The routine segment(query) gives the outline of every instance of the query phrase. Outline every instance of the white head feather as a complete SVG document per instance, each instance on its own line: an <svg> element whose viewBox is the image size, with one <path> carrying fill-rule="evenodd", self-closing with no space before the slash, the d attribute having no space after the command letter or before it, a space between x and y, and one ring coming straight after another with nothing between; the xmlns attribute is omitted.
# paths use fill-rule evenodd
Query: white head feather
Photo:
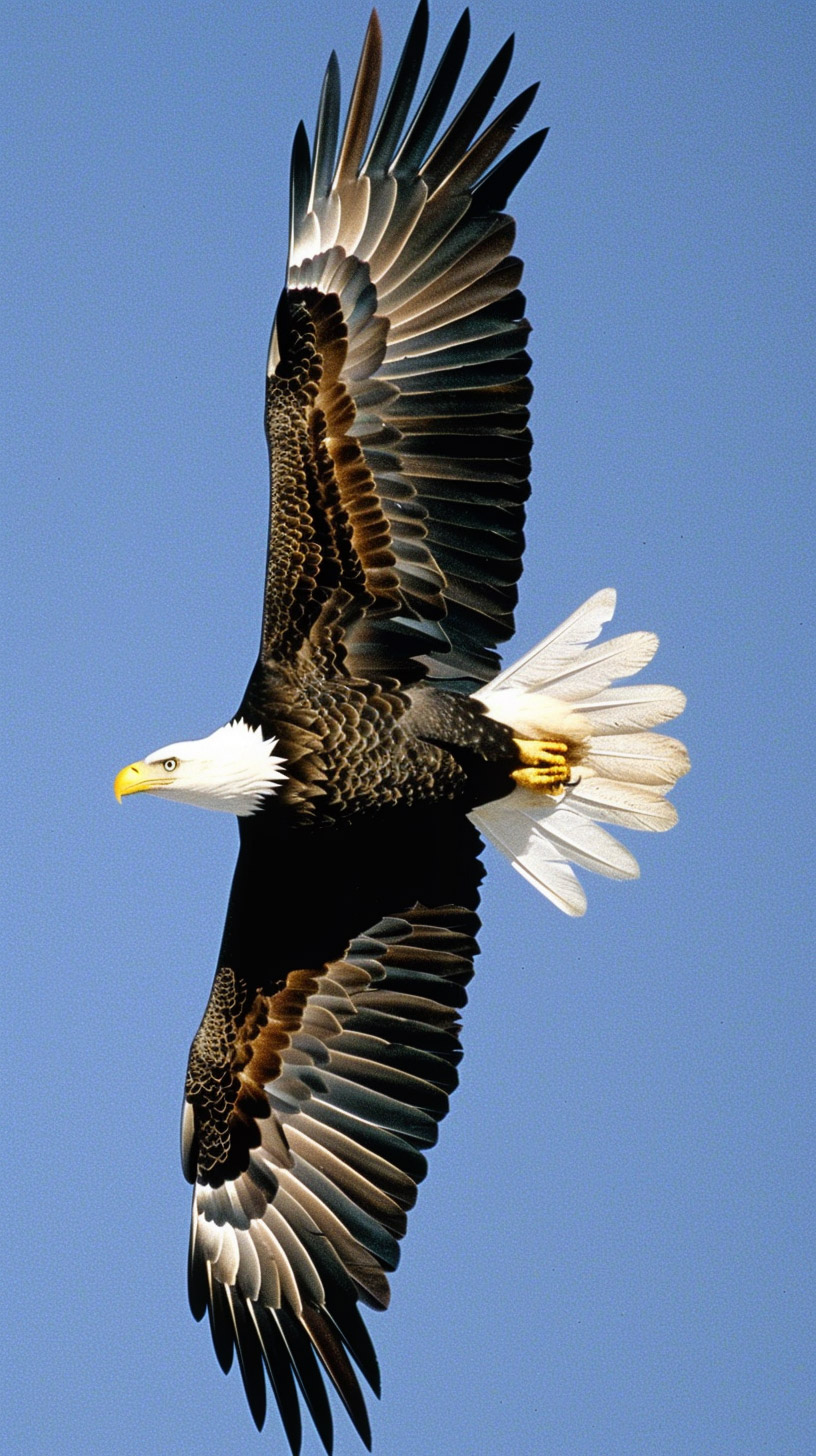
<svg viewBox="0 0 816 1456"><path fill-rule="evenodd" d="M265 739L260 728L253 728L239 717L202 739L170 744L148 755L143 762L145 770L156 769L157 779L145 786L149 792L168 799L243 816L251 815L260 809L266 796L275 792L278 785L286 779L285 760L274 753L278 739Z"/></svg>

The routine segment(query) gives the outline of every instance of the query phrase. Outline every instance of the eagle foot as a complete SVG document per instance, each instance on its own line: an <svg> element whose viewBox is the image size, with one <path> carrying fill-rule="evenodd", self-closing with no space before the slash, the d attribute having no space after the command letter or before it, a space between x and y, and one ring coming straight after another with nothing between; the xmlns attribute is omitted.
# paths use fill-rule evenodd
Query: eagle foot
<svg viewBox="0 0 816 1456"><path fill-rule="evenodd" d="M513 738L523 766L512 772L512 778L523 787L559 796L570 779L571 767L567 758L570 746L562 741Z"/></svg>

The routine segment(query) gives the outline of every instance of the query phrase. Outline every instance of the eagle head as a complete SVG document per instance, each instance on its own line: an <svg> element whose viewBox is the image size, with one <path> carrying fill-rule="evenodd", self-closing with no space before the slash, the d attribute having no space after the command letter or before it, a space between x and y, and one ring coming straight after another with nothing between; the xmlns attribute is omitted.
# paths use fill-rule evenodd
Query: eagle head
<svg viewBox="0 0 816 1456"><path fill-rule="evenodd" d="M114 791L118 802L126 795L144 792L185 803L244 816L255 814L286 777L285 760L274 753L277 743L276 738L265 738L261 729L236 718L207 737L197 740L174 743L154 751L145 758L122 769L114 781Z"/></svg>

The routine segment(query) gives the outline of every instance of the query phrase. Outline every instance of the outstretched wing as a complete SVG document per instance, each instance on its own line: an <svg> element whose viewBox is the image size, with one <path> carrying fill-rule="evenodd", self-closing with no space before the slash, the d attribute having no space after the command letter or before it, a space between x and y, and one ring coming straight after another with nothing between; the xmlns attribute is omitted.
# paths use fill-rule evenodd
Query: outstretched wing
<svg viewBox="0 0 816 1456"><path fill-rule="evenodd" d="M340 89L336 56L328 62L312 149L301 125L293 147L289 268L270 348L267 402L272 494L262 654L267 659L290 658L305 641L362 677L411 679L427 673L468 692L494 674L498 661L494 647L511 636L523 545L524 502L529 492L528 366L520 260L511 256L515 225L502 209L547 134L538 131L497 161L531 104L536 88L525 90L479 133L510 65L512 39L503 47L445 130L442 125L465 58L470 21L463 15L410 122L406 124L421 69L428 25L427 0L421 0L385 104L372 130L381 56L380 24L373 14L339 143Z"/></svg>
<svg viewBox="0 0 816 1456"><path fill-rule="evenodd" d="M400 1240L426 1168L424 1150L434 1143L457 1079L459 1013L476 948L479 839L466 820L438 812L370 829L367 825L327 836L302 834L275 875L277 890L270 896L270 856L279 848L266 832L244 837L215 984L189 1062L182 1138L185 1173L195 1183L189 1266L190 1305L197 1319L208 1313L217 1357L226 1372L236 1354L252 1413L260 1429L266 1416L267 1375L293 1452L299 1451L301 1428L298 1388L327 1450L332 1450L332 1420L323 1376L328 1374L363 1441L370 1445L370 1430L357 1370L379 1394L378 1366L357 1301L381 1310L389 1301L387 1273L396 1267ZM321 904L307 910L309 885L297 881L312 868ZM270 978L259 985L249 966L265 962ZM322 876L332 876L325 910Z"/></svg>

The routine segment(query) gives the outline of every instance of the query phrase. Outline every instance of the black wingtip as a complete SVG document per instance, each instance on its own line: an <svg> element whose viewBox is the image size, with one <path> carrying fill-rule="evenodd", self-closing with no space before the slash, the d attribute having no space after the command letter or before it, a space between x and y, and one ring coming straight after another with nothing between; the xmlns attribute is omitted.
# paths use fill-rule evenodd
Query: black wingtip
<svg viewBox="0 0 816 1456"><path fill-rule="evenodd" d="M485 76L492 77L494 88L495 95L504 83L512 61L515 45L515 34L511 33L504 42L488 67Z"/></svg>
<svg viewBox="0 0 816 1456"><path fill-rule="evenodd" d="M523 91L518 98L519 102L524 101L525 112L532 104L540 88L540 82L536 81L526 88Z"/></svg>
<svg viewBox="0 0 816 1456"><path fill-rule="evenodd" d="M467 52L470 35L470 11L465 10L454 28L430 82L398 149L392 165L393 174L399 178L410 177L419 169L428 149L432 144L454 92Z"/></svg>
<svg viewBox="0 0 816 1456"><path fill-rule="evenodd" d="M302 1421L292 1368L286 1344L273 1312L257 1304L254 1308L261 1344L261 1352L292 1456L299 1456L302 1443Z"/></svg>
<svg viewBox="0 0 816 1456"><path fill-rule="evenodd" d="M497 212L503 211L512 192L537 155L548 133L549 128L542 128L520 143L488 172L472 192L473 208L476 213Z"/></svg>
<svg viewBox="0 0 816 1456"><path fill-rule="evenodd" d="M314 135L311 185L314 198L323 198L328 195L334 169L339 123L341 89L339 61L336 52L332 50L323 78Z"/></svg>
<svg viewBox="0 0 816 1456"><path fill-rule="evenodd" d="M305 124L301 118L296 128L293 139L290 165L293 182L297 179L299 170L303 168L308 174L311 165L310 146Z"/></svg>
<svg viewBox="0 0 816 1456"><path fill-rule="evenodd" d="M311 170L311 161L310 146L305 124L301 118L296 128L293 140L290 163L293 187L296 187L301 180L301 176L308 176Z"/></svg>
<svg viewBox="0 0 816 1456"><path fill-rule="evenodd" d="M334 1431L332 1413L314 1346L303 1323L284 1305L277 1313L282 1336L287 1349L290 1369L298 1384L320 1440L328 1456L333 1451Z"/></svg>
<svg viewBox="0 0 816 1456"><path fill-rule="evenodd" d="M311 176L311 157L309 141L305 126L301 119L296 129L293 140L290 165L290 209L289 232L289 256L291 257L296 236L308 208L308 201Z"/></svg>
<svg viewBox="0 0 816 1456"><path fill-rule="evenodd" d="M189 1307L194 1318L197 1322L201 1321L207 1313L208 1303L208 1285L205 1260L196 1257L193 1238L191 1237L187 1271L187 1287Z"/></svg>
<svg viewBox="0 0 816 1456"><path fill-rule="evenodd" d="M464 53L468 49L471 36L471 16L469 7L466 7L455 26L450 38L449 47L461 47Z"/></svg>
<svg viewBox="0 0 816 1456"><path fill-rule="evenodd" d="M472 29L470 8L466 7L454 28L447 47L457 52L461 49L462 61L469 47Z"/></svg>
<svg viewBox="0 0 816 1456"><path fill-rule="evenodd" d="M384 171L391 163L414 95L426 49L429 27L429 12L427 0L420 0L410 26L385 104L378 120L366 159L361 169L363 173L375 174Z"/></svg>
<svg viewBox="0 0 816 1456"><path fill-rule="evenodd" d="M229 1374L233 1362L234 1348L233 1328L231 1314L223 1285L212 1275L208 1265L209 1296L207 1304L212 1339L217 1360L225 1374Z"/></svg>
<svg viewBox="0 0 816 1456"><path fill-rule="evenodd" d="M266 1384L262 1354L256 1326L252 1320L242 1297L234 1286L225 1286L225 1293L232 1320L234 1342L244 1389L252 1418L258 1430L262 1430L265 1422L267 1406Z"/></svg>

